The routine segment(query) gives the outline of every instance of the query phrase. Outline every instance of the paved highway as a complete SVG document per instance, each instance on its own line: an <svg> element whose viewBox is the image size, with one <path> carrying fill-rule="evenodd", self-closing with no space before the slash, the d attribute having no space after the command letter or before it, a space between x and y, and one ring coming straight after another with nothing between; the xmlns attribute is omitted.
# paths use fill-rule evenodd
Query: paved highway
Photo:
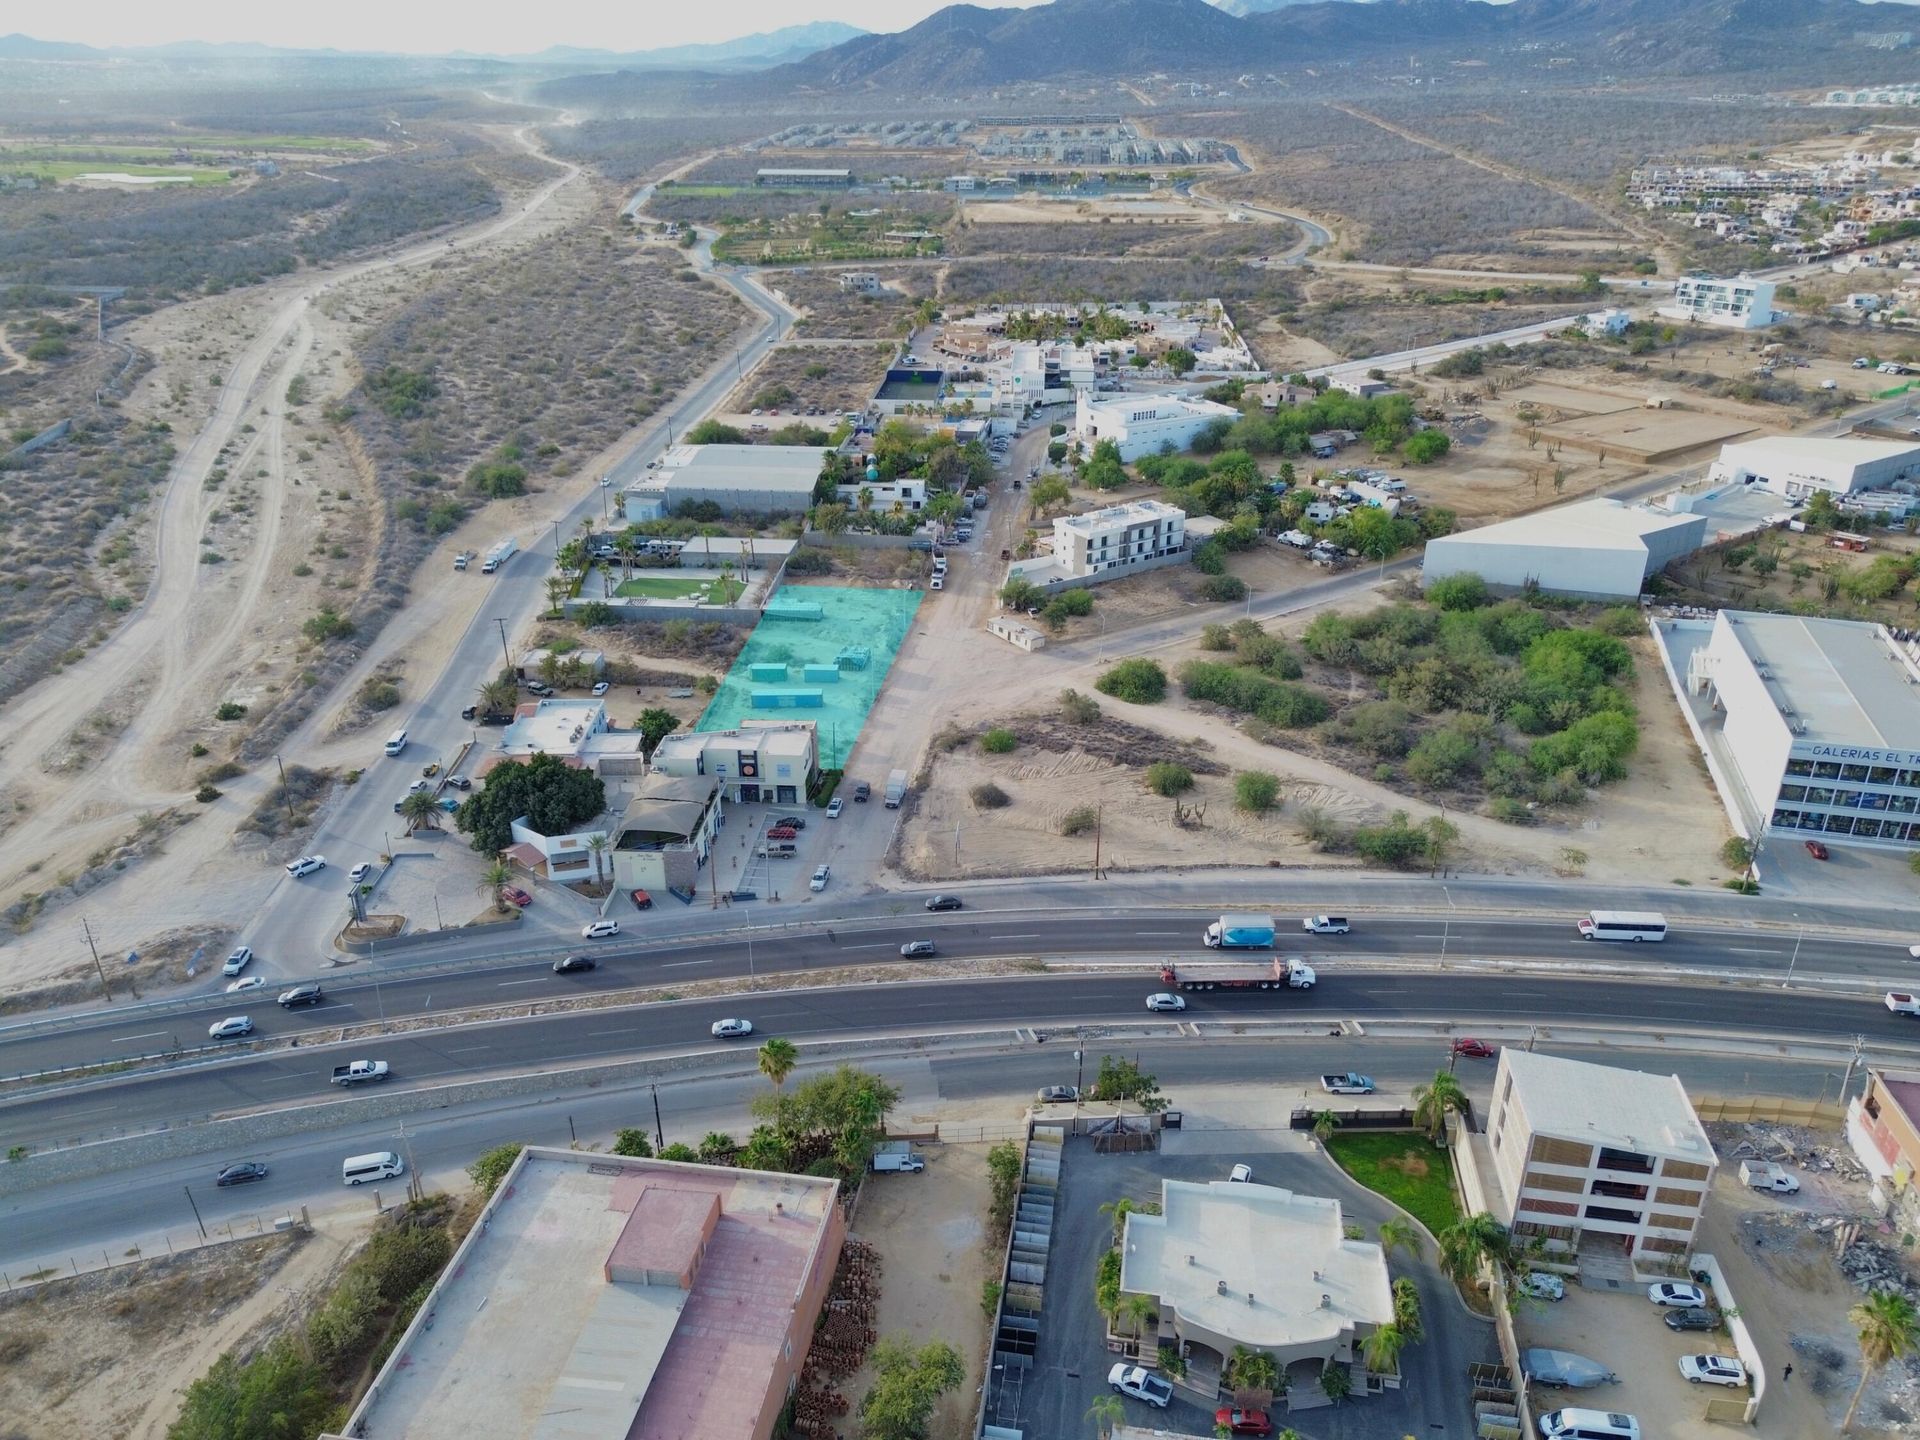
<svg viewBox="0 0 1920 1440"><path fill-rule="evenodd" d="M732 934L643 949L613 941L575 942L573 949L598 960L602 968L582 975L553 975L547 958L511 960L450 972L378 962L379 970L342 970L320 978L328 991L323 1005L285 1011L275 1002L278 982L244 995L211 994L163 1012L106 1010L72 1017L56 1025L23 1025L0 1030L0 1074L27 1074L71 1066L128 1061L208 1045L207 1026L226 1015L249 1015L265 1040L321 1036L383 1020L664 983L814 971L840 966L896 963L902 941L931 937L944 958L1046 957L1177 959L1184 964L1267 959L1260 951L1237 956L1205 951L1198 941L1206 919L1190 910L1144 909L1127 912L906 913L752 938ZM1697 929L1675 932L1659 947L1581 941L1569 920L1420 917L1362 917L1348 936L1322 937L1282 932L1281 953L1303 955L1335 979L1344 961L1411 962L1418 966L1485 960L1523 960L1668 971L1755 973L1779 978L1850 977L1866 984L1920 981L1904 945L1839 935Z"/></svg>
<svg viewBox="0 0 1920 1440"><path fill-rule="evenodd" d="M449 762L477 732L459 713L473 703L478 685L498 673L505 643L516 642L522 626L546 601L545 587L557 542L573 538L583 520L600 518L606 503L603 488L595 484L533 535L521 535L522 548L495 576L482 575L476 563L465 578L485 591L446 667L400 720L410 731L410 746L400 758L387 759L378 752L383 732L368 731L366 775L328 812L306 849L327 856L331 868L307 878L282 878L238 938L261 952L260 965L270 974L290 973L283 956L328 953L332 938L348 918L346 873L354 864L376 860L400 826L392 807L430 758ZM762 317L759 331L736 346L740 355L723 354L699 381L681 394L669 415L646 431L609 471L613 490L632 479L667 448L668 439L715 407L737 382L738 374L788 333L794 315L748 277L717 270L713 273ZM700 268L713 270L707 235L691 257Z"/></svg>

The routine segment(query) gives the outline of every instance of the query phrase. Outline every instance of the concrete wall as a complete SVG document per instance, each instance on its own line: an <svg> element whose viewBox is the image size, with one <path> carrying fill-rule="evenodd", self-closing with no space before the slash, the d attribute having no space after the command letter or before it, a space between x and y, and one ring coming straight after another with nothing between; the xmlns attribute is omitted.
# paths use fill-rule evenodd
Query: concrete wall
<svg viewBox="0 0 1920 1440"><path fill-rule="evenodd" d="M809 528L801 538L801 544L809 547L830 549L842 546L865 549L931 549L932 543L930 538L922 536L867 533L848 533L834 534Z"/></svg>
<svg viewBox="0 0 1920 1440"><path fill-rule="evenodd" d="M72 419L62 419L9 451L4 456L0 456L0 464L27 456L63 438L71 432Z"/></svg>
<svg viewBox="0 0 1920 1440"><path fill-rule="evenodd" d="M581 597L565 601L564 610L569 618L578 618L589 605L602 604L611 608L617 622L663 622L676 619L752 626L759 621L760 611L747 607L707 606L625 597L602 599Z"/></svg>

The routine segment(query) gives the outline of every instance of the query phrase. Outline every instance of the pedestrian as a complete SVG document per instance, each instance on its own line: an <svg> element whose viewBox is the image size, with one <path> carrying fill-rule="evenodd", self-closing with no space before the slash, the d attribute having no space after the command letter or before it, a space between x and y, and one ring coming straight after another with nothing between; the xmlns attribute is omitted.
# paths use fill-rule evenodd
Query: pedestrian
<svg viewBox="0 0 1920 1440"><path fill-rule="evenodd" d="M1783 1378L1783 1382L1790 1380L1795 1366L1789 1361L1784 1367Z"/></svg>

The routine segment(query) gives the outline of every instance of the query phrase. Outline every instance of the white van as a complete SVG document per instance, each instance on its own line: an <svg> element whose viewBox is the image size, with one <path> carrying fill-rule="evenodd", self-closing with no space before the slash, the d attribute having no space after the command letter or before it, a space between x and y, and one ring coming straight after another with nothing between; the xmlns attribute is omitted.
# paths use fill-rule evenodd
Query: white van
<svg viewBox="0 0 1920 1440"><path fill-rule="evenodd" d="M1636 1417L1628 1414L1581 1408L1567 1408L1542 1416L1538 1422L1540 1434L1548 1440L1640 1440L1641 1430Z"/></svg>
<svg viewBox="0 0 1920 1440"><path fill-rule="evenodd" d="M408 743L408 730L402 727L391 734L385 743L384 750L386 755L390 757L401 755Z"/></svg>
<svg viewBox="0 0 1920 1440"><path fill-rule="evenodd" d="M343 1182L350 1186L397 1177L404 1174L405 1166L399 1156L392 1152L374 1152L346 1158L343 1164L342 1172Z"/></svg>

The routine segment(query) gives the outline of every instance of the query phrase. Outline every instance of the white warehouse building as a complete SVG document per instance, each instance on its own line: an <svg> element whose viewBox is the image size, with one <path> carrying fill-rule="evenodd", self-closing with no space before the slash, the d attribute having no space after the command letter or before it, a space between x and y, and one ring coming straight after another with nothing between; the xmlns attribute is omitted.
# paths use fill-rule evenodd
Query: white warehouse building
<svg viewBox="0 0 1920 1440"><path fill-rule="evenodd" d="M1817 491L1825 491L1837 498L1859 492L1890 489L1896 482L1920 480L1920 443L1846 437L1824 438L1783 436L1724 445L1709 473L1710 482L1754 484L1789 498L1805 499Z"/></svg>
<svg viewBox="0 0 1920 1440"><path fill-rule="evenodd" d="M1754 329L1769 326L1777 316L1772 305L1775 289L1773 282L1741 277L1734 279L1719 279L1688 276L1676 281L1672 301L1659 307L1657 313L1664 317L1730 328Z"/></svg>
<svg viewBox="0 0 1920 1440"><path fill-rule="evenodd" d="M1531 584L1549 592L1587 599L1632 599L1639 594L1646 579L1674 561L1693 553L1705 541L1707 516L1678 514L1606 498L1595 498L1429 541L1425 549L1422 586L1462 572L1477 574L1495 590L1518 592Z"/></svg>
<svg viewBox="0 0 1920 1440"><path fill-rule="evenodd" d="M1679 699L1735 830L1749 839L1791 844L1806 840L1908 850L1920 848L1920 648L1897 640L1882 626L1861 622L1724 611L1711 620L1661 620L1654 628Z"/></svg>
<svg viewBox="0 0 1920 1440"><path fill-rule="evenodd" d="M668 450L658 466L623 491L623 508L629 524L670 517L684 504L712 501L726 514L801 514L811 506L813 492L829 449L815 446L719 444L679 444Z"/></svg>
<svg viewBox="0 0 1920 1440"><path fill-rule="evenodd" d="M1168 447L1184 451L1201 431L1217 420L1236 421L1241 418L1238 410L1215 402L1172 396L1126 398L1097 403L1083 390L1077 398L1075 427L1079 440L1089 451L1099 440L1112 440L1118 446L1122 460L1130 462Z"/></svg>

